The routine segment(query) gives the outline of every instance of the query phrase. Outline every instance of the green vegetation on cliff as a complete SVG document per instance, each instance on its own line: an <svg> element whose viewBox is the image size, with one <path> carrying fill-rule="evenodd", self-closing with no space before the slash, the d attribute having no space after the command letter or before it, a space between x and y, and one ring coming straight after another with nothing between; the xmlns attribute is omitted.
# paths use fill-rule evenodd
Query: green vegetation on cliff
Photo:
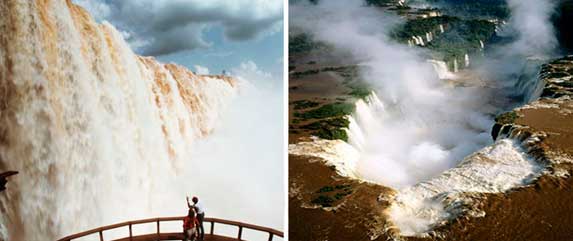
<svg viewBox="0 0 573 241"><path fill-rule="evenodd" d="M336 185L334 186L325 186L320 189L315 193L320 194L310 202L312 203L324 207L332 207L334 202L340 200L344 197L352 194L352 185Z"/></svg>
<svg viewBox="0 0 573 241"><path fill-rule="evenodd" d="M402 42L406 42L411 39L412 36L424 36L428 32L432 32L438 30L440 24L448 25L459 21L460 19L456 17L446 16L436 16L438 17L421 18L415 19L411 19L406 22L400 26L391 33L394 38Z"/></svg>
<svg viewBox="0 0 573 241"><path fill-rule="evenodd" d="M323 50L328 48L326 44L321 42L318 42L312 39L312 36L306 33L303 33L292 36L289 35L289 54L307 52L314 50Z"/></svg>
<svg viewBox="0 0 573 241"><path fill-rule="evenodd" d="M302 126L299 128L313 131L312 134L319 137L323 139L332 140L339 140L348 141L348 136L346 130L350 123L346 117L335 117L335 118L316 121L306 125Z"/></svg>
<svg viewBox="0 0 573 241"><path fill-rule="evenodd" d="M316 74L323 72L334 72L338 75L343 78L342 82L344 86L350 89L347 93L352 98L343 98L339 97L332 103L328 103L321 106L318 102L314 102L309 100L302 100L291 102L295 111L294 115L295 119L292 120L292 124L296 124L298 129L309 131L311 135L330 140L339 140L348 141L347 129L350 123L346 116L354 113L354 101L357 99L365 99L372 91L371 87L359 77L359 66L352 65L347 66L325 67L321 69L315 69L290 74L296 78ZM307 122L304 124L299 124L303 122Z"/></svg>
<svg viewBox="0 0 573 241"><path fill-rule="evenodd" d="M379 7L392 6L396 5L398 1L396 0L365 0L365 3L369 6L375 6Z"/></svg>
<svg viewBox="0 0 573 241"><path fill-rule="evenodd" d="M433 57L449 63L450 70L452 69L454 58L461 64L463 62L465 54L473 54L481 49L480 41L487 42L495 36L495 24L486 20L470 19L462 19L457 17L447 16L433 17L408 20L405 24L398 26L390 35L398 41L405 43L412 39L412 36L420 36L424 41L424 47L432 50ZM427 32L433 32L433 40L427 43L426 34ZM440 23L445 29L445 33L440 33L439 28Z"/></svg>
<svg viewBox="0 0 573 241"><path fill-rule="evenodd" d="M452 15L468 17L472 17L491 18L495 18L504 19L509 17L510 13L506 0L478 0L480 1L472 0L423 0L428 3L440 5L442 10L447 14Z"/></svg>
<svg viewBox="0 0 573 241"><path fill-rule="evenodd" d="M344 78L343 84L347 87L352 90L347 94L353 97L359 99L364 99L372 93L372 89L368 83L363 80L359 78L359 66L351 65L352 66L330 67L325 68L321 71L328 71L337 72L340 76Z"/></svg>
<svg viewBox="0 0 573 241"><path fill-rule="evenodd" d="M294 116L305 120L312 119L321 119L333 117L341 117L346 115L350 115L354 110L354 106L349 103L338 102L334 102L336 103L327 104L315 109L304 112L295 113Z"/></svg>
<svg viewBox="0 0 573 241"><path fill-rule="evenodd" d="M519 117L517 113L515 111L511 111L499 115L495 117L495 122L498 124L504 125L509 124L513 124L518 117Z"/></svg>
<svg viewBox="0 0 573 241"><path fill-rule="evenodd" d="M316 107L320 104L317 102L306 100L298 100L300 101L295 101L291 103L294 104L294 109L297 110L312 108Z"/></svg>
<svg viewBox="0 0 573 241"><path fill-rule="evenodd" d="M478 51L481 48L480 41L486 42L494 36L495 32L495 26L493 23L483 20L458 20L450 23L450 26L446 32L437 36L434 40L427 44L428 48L444 55L444 59L457 58L463 57L466 53L470 53Z"/></svg>

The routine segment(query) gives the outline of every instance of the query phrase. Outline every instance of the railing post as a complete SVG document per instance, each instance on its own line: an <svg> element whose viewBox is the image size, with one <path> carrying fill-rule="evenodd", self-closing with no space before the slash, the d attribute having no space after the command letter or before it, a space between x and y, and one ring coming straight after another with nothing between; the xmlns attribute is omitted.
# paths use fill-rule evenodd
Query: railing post
<svg viewBox="0 0 573 241"><path fill-rule="evenodd" d="M100 241L104 241L103 236L103 230L100 230L99 233Z"/></svg>
<svg viewBox="0 0 573 241"><path fill-rule="evenodd" d="M161 221L157 220L157 237L159 241L160 239L160 222Z"/></svg>
<svg viewBox="0 0 573 241"><path fill-rule="evenodd" d="M214 221L211 221L211 225L210 234L213 235L214 233Z"/></svg>
<svg viewBox="0 0 573 241"><path fill-rule="evenodd" d="M129 227L129 237L130 239L128 240L132 241L133 236L132 231L132 225L130 222Z"/></svg>
<svg viewBox="0 0 573 241"><path fill-rule="evenodd" d="M269 232L269 237L268 241L272 241L273 239L273 233L271 232Z"/></svg>
<svg viewBox="0 0 573 241"><path fill-rule="evenodd" d="M239 226L238 239L239 240L241 240L243 227L241 226Z"/></svg>

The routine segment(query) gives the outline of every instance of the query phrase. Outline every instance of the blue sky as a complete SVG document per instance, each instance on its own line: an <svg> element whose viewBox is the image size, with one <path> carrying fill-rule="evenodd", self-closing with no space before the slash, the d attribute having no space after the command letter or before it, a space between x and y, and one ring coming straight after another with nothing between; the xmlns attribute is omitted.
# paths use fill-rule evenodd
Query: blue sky
<svg viewBox="0 0 573 241"><path fill-rule="evenodd" d="M185 66L194 71L198 70L196 66L206 67L211 74L218 74L225 70L231 70L239 67L242 63L253 62L259 70L270 73L276 78L282 78L283 66L283 4L281 0L126 0L73 0L87 9L97 21L107 21L113 24L124 36L136 53L143 55L152 55L164 62L174 62Z"/></svg>
<svg viewBox="0 0 573 241"><path fill-rule="evenodd" d="M230 41L224 39L220 29L215 29L207 33L207 39L213 42L213 46L205 49L187 50L157 57L164 62L173 62L184 65L194 70L194 65L206 66L212 73L220 74L222 70L229 70L235 68L241 63L249 61L253 61L260 69L271 74L276 77L281 77L283 70L283 31L281 26L280 31L262 38L248 41Z"/></svg>

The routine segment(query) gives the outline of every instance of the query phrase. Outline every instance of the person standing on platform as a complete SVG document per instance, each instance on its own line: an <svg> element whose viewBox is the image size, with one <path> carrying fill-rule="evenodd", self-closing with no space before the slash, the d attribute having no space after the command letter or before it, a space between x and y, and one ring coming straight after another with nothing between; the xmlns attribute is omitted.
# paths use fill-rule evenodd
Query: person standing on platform
<svg viewBox="0 0 573 241"><path fill-rule="evenodd" d="M193 205L191 205L189 201L189 197L187 197L187 203L189 208L193 208L197 214L197 218L199 223L198 227L199 235L199 240L203 241L204 239L204 228L203 223L205 216L205 211L204 206L200 203L198 198L195 195L192 199Z"/></svg>

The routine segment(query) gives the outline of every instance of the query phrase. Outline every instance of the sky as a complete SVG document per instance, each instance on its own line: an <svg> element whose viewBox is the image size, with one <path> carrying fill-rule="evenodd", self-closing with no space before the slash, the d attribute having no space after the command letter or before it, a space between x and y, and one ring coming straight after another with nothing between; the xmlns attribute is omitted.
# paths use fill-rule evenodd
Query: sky
<svg viewBox="0 0 573 241"><path fill-rule="evenodd" d="M259 70L269 73L276 77L282 77L283 67L283 0L277 0L154 0L74 0L74 2L86 8L98 22L108 21L120 31L136 53L147 56L154 56L162 62L173 62L187 67L192 70L202 73L219 74L224 70L228 71L246 63L255 64Z"/></svg>

